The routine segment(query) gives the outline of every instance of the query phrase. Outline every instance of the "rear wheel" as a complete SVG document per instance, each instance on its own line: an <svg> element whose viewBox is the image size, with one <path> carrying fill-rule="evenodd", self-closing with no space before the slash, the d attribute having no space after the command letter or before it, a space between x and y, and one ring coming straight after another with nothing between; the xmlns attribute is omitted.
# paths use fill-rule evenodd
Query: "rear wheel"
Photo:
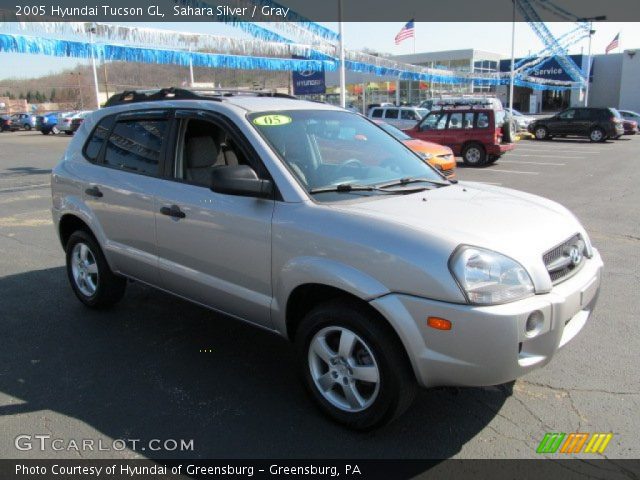
<svg viewBox="0 0 640 480"><path fill-rule="evenodd" d="M377 317L355 302L343 301L331 301L315 308L305 316L298 329L295 340L305 384L322 411L334 420L355 430L368 430L390 422L407 409L415 396L415 379L403 351L403 347L391 329Z"/></svg>
<svg viewBox="0 0 640 480"><path fill-rule="evenodd" d="M535 128L534 133L536 139L541 140L545 140L549 138L549 134L547 128L543 126L540 126Z"/></svg>
<svg viewBox="0 0 640 480"><path fill-rule="evenodd" d="M32 128L30 124L26 124L25 123L24 128L26 131L30 131Z"/></svg>
<svg viewBox="0 0 640 480"><path fill-rule="evenodd" d="M589 135L589 137L590 141L595 142L602 142L606 139L606 135L604 131L604 130L599 127L597 127L592 129Z"/></svg>
<svg viewBox="0 0 640 480"><path fill-rule="evenodd" d="M487 157L486 152L484 148L481 144L475 143L471 143L466 146L463 150L462 155L465 165L470 166L481 166L485 164Z"/></svg>
<svg viewBox="0 0 640 480"><path fill-rule="evenodd" d="M73 135L73 132L68 130L64 132L66 133L64 134L69 135Z"/></svg>
<svg viewBox="0 0 640 480"><path fill-rule="evenodd" d="M90 234L80 229L71 235L66 246L66 264L68 277L75 294L82 303L91 308L105 308L113 305L121 299L126 289L126 280L116 275L111 271L102 251L96 240Z"/></svg>
<svg viewBox="0 0 640 480"><path fill-rule="evenodd" d="M50 130L41 130L41 133L44 135L48 135L50 132Z"/></svg>

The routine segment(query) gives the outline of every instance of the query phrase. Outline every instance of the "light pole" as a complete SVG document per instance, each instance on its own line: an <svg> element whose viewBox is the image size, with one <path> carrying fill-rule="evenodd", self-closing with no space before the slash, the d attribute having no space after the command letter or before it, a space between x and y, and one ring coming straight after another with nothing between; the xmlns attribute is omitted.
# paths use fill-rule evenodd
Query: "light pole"
<svg viewBox="0 0 640 480"><path fill-rule="evenodd" d="M511 51L511 61L510 72L509 95L509 106L510 112L512 115L513 109L514 82L515 71L514 73L515 54L514 52L515 46L515 29L516 7L516 0L512 0L513 5L512 18L512 28Z"/></svg>
<svg viewBox="0 0 640 480"><path fill-rule="evenodd" d="M595 32L592 27L593 21L602 21L606 20L605 14L600 16L582 18L578 20L584 22L589 21L589 29L588 52L587 67L586 76L585 95L584 106L588 107L589 92L590 84L591 62L592 62L591 53L591 48L592 36Z"/></svg>
<svg viewBox="0 0 640 480"><path fill-rule="evenodd" d="M346 82L345 61L344 38L343 15L342 0L338 0L339 18L339 54L340 68L339 72L340 82L340 106L345 109L346 106Z"/></svg>
<svg viewBox="0 0 640 480"><path fill-rule="evenodd" d="M79 72L70 72L70 74L73 78L75 76L77 80L78 94L78 95L80 102L80 109L84 111L84 105L82 92L81 85L81 73Z"/></svg>
<svg viewBox="0 0 640 480"><path fill-rule="evenodd" d="M94 34L97 30L95 24L93 24L87 29L90 35L91 53L92 65L94 85L96 102L96 109L100 109L100 99L98 83L96 61L96 50L94 42Z"/></svg>

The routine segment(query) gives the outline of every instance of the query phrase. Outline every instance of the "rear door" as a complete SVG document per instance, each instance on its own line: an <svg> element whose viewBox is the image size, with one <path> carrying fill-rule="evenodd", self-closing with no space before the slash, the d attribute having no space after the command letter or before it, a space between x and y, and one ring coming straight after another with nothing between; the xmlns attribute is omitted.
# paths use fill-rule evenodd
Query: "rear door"
<svg viewBox="0 0 640 480"><path fill-rule="evenodd" d="M397 108L386 108L384 112L384 118L383 116L384 121L398 128L402 128L400 127L399 112L401 111Z"/></svg>
<svg viewBox="0 0 640 480"><path fill-rule="evenodd" d="M568 133L575 135L583 136L588 135L590 130L591 124L593 120L593 110L585 108L576 108L574 118L569 124Z"/></svg>
<svg viewBox="0 0 640 480"><path fill-rule="evenodd" d="M573 134L576 130L574 124L574 120L576 113L576 109L567 109L559 114L555 117L553 117L547 121L547 125L549 130L549 133L553 135L558 134Z"/></svg>
<svg viewBox="0 0 640 480"><path fill-rule="evenodd" d="M447 127L443 132L442 144L449 146L456 154L459 154L464 143L474 139L474 131L473 126L474 116L474 112L463 112L450 112Z"/></svg>
<svg viewBox="0 0 640 480"><path fill-rule="evenodd" d="M163 288L220 311L265 326L270 326L271 284L271 223L275 200L218 193L211 191L211 168L229 165L249 165L263 178L269 178L266 170L248 142L230 120L220 114L185 110L177 111L172 147L169 151L170 167L165 173L164 187L157 197L156 210L157 239L160 275Z"/></svg>
<svg viewBox="0 0 640 480"><path fill-rule="evenodd" d="M155 217L155 197L165 181L160 178L167 141L165 141L170 121L170 112L160 110L128 113L106 117L95 128L83 151L84 156L90 161L80 167L85 170L78 178L83 178L82 193L84 201L95 215L106 239L104 246L115 269L124 274L154 285L158 284Z"/></svg>

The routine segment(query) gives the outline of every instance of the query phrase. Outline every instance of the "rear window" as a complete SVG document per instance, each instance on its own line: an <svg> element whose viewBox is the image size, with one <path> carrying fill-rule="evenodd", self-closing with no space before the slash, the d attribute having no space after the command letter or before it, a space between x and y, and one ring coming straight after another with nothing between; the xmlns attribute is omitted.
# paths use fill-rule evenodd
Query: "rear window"
<svg viewBox="0 0 640 480"><path fill-rule="evenodd" d="M109 138L106 148L104 159L104 164L116 168L137 173L157 176L159 168L160 153L167 125L167 120L133 120L121 121L116 124Z"/></svg>
<svg viewBox="0 0 640 480"><path fill-rule="evenodd" d="M99 155L103 145L106 140L110 130L114 122L115 116L107 116L101 120L91 134L85 146L84 153L86 158L93 162L97 161Z"/></svg>
<svg viewBox="0 0 640 480"><path fill-rule="evenodd" d="M487 113L483 112L479 112L477 115L477 128L488 128L489 126L489 116Z"/></svg>

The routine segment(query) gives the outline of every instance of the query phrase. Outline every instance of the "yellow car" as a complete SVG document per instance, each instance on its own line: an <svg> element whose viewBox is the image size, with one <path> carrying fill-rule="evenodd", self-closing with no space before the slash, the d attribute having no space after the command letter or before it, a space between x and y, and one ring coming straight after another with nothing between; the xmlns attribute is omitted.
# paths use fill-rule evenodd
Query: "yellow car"
<svg viewBox="0 0 640 480"><path fill-rule="evenodd" d="M375 123L388 133L403 143L427 162L441 172L446 178L451 179L455 178L456 161L452 151L449 147L430 142L412 138L399 129L387 123L380 121L375 121Z"/></svg>

